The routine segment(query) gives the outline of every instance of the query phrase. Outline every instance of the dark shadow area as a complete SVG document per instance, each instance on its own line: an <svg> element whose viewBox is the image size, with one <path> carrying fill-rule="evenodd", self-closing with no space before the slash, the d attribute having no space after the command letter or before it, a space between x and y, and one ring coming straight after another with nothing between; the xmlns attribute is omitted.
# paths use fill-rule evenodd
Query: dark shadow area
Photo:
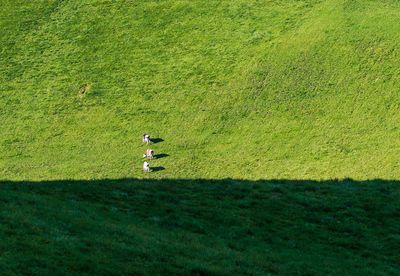
<svg viewBox="0 0 400 276"><path fill-rule="evenodd" d="M363 180L342 179L324 180L291 180L281 179L259 180L221 179L167 179L151 178L151 173L145 179L135 178L107 179L83 180L59 180L25 181L0 180L0 190L6 188L37 191L45 191L50 193L54 190L73 191L88 191L99 190L131 189L135 190L142 187L147 189L190 190L195 190L196 192L209 191L207 196L212 197L219 198L224 195L235 195L240 194L241 197L253 191L260 191L271 194L312 194L320 196L324 198L325 195L333 195L336 193L344 194L353 196L361 193L373 191L376 196L384 196L393 194L395 192L400 196L400 181L396 180L385 180L381 179ZM157 172L165 170L163 166L151 167L152 172Z"/></svg>
<svg viewBox="0 0 400 276"><path fill-rule="evenodd" d="M159 166L155 167L151 167L151 172L156 172L165 170L165 167Z"/></svg>
<svg viewBox="0 0 400 276"><path fill-rule="evenodd" d="M95 275L113 271L117 268L127 274L248 275L268 274L287 275L303 274L316 275L358 275L381 274L398 275L400 271L399 255L400 241L400 181L379 179L358 181L350 179L318 181L314 180L276 180L202 179L151 179L154 175L150 173L143 179L128 178L124 179L21 181L0 180L0 238L7 253L5 258L0 258L0 267L13 274L61 274L70 271ZM153 171L161 171L164 167L155 167Z"/></svg>
<svg viewBox="0 0 400 276"><path fill-rule="evenodd" d="M153 156L155 159L159 159L164 158L170 156L169 154L162 153L160 154L156 154Z"/></svg>
<svg viewBox="0 0 400 276"><path fill-rule="evenodd" d="M160 138L151 138L150 140L152 144L155 144L160 143L164 141L164 139Z"/></svg>

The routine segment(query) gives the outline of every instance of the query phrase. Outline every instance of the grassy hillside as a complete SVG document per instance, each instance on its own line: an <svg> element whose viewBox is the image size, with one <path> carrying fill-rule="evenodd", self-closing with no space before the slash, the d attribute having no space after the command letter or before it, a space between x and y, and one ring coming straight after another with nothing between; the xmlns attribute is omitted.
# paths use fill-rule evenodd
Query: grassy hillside
<svg viewBox="0 0 400 276"><path fill-rule="evenodd" d="M279 274L294 275L397 275L400 270L400 225L399 182L379 181L360 182L352 181L282 181L160 180L124 180L25 182L0 182L0 239L0 274L5 275L18 272L31 275L84 273L89 275L134 274L253 275Z"/></svg>
<svg viewBox="0 0 400 276"><path fill-rule="evenodd" d="M153 163L166 169L150 176L158 178L218 178L229 177L247 179L271 178L324 179L350 177L357 179L383 178L396 180L399 176L400 131L398 127L400 99L398 94L400 23L396 16L400 10L398 1L315 0L285 1L47 1L34 2L2 0L0 46L0 122L0 171L3 179L80 179L142 177L140 135L147 132L166 141L153 146L155 150L171 156Z"/></svg>
<svg viewBox="0 0 400 276"><path fill-rule="evenodd" d="M0 0L0 241L0 274L67 274L71 273L104 274L240 274L399 274L399 239L400 117L400 20L400 2L395 0L245 0L211 1L171 0L167 1L101 0ZM140 136L145 132L162 141L151 146L164 157L150 162L160 170L149 174L141 173L143 147Z"/></svg>

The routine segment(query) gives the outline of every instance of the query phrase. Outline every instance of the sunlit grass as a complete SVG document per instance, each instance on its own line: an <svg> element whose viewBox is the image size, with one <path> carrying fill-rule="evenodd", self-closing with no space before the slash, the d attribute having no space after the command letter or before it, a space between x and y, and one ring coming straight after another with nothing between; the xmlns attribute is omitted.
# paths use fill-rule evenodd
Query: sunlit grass
<svg viewBox="0 0 400 276"><path fill-rule="evenodd" d="M68 274L73 273L102 274L267 274L399 274L398 180L400 175L399 82L400 2L392 0L300 0L271 1L241 0L219 1L42 0L38 1L0 0L0 181L0 249L0 274ZM150 146L164 158L150 160L151 166L165 169L148 174L142 174L142 155L146 147L140 143L144 131L164 141ZM368 182L330 180L346 178L376 180ZM12 183L8 180L39 181ZM270 179L294 180L281 182Z"/></svg>
<svg viewBox="0 0 400 276"><path fill-rule="evenodd" d="M156 178L231 177L249 179L267 178L322 179L349 177L361 179L398 177L399 133L398 60L398 50L400 24L391 15L400 8L396 2L356 1L231 1L227 2L177 1L164 2L50 1L35 5L25 2L5 1L1 13L1 34L0 100L1 114L0 170L4 179L86 179L106 177L142 177L140 135L145 131L166 141L153 146L157 152L170 154L170 158L154 161L152 165L167 168L150 176ZM82 96L80 89L86 85L91 88Z"/></svg>

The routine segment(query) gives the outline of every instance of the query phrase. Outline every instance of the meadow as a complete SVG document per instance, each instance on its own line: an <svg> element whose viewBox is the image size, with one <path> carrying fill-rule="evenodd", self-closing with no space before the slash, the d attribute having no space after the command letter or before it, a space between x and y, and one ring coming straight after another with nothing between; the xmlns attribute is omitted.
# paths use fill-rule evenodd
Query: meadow
<svg viewBox="0 0 400 276"><path fill-rule="evenodd" d="M351 272L355 274L399 274L399 228L395 221L399 214L400 98L399 92L400 72L400 2L395 0L257 0L203 1L175 0L164 1L102 0L0 0L0 172L1 222L0 267L7 275L23 271L29 274L58 273L93 273L286 274L318 274ZM158 170L148 174L141 172L145 147L141 143L141 135L145 132L160 140L151 147L164 157L149 161Z"/></svg>
<svg viewBox="0 0 400 276"><path fill-rule="evenodd" d="M400 224L399 181L316 181L272 180L266 181L210 180L172 180L105 179L94 181L74 181L18 182L2 181L0 192L0 274L5 275L21 274L34 275L54 274L61 275L81 274L88 275L169 275L173 274L196 275L294 275L397 275L400 270Z"/></svg>
<svg viewBox="0 0 400 276"><path fill-rule="evenodd" d="M161 162L167 169L151 176L159 178L226 178L255 179L288 178L293 179L370 178L397 179L399 175L400 131L398 127L400 98L398 94L400 24L396 17L399 7L397 1L310 1L190 1L143 2L125 1L42 1L38 4L24 1L3 1L1 14L0 117L2 124L0 131L0 171L4 179L24 180L59 179L84 179L141 177L141 156L144 149L140 144L140 137L145 132L166 141L154 146L156 152L170 154ZM87 86L88 91L81 96L80 89Z"/></svg>

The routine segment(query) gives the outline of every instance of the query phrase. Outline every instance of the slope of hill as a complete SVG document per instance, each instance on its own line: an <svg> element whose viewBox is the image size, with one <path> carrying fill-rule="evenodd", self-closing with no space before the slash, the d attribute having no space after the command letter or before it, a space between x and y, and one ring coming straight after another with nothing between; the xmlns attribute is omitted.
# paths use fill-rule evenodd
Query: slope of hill
<svg viewBox="0 0 400 276"><path fill-rule="evenodd" d="M2 123L0 131L0 171L4 179L78 179L140 177L141 154L140 135L145 131L166 141L154 146L156 151L167 153L171 157L154 162L167 168L151 177L186 178L214 178L229 177L249 179L269 178L322 179L349 177L359 179L380 178L393 179L399 176L399 97L398 93L400 24L396 16L400 8L398 1L238 1L221 2L189 1L147 2L119 1L42 1L38 4L23 1L3 1L1 15L0 119Z"/></svg>
<svg viewBox="0 0 400 276"><path fill-rule="evenodd" d="M38 1L0 0L0 239L0 273L5 274L23 272L31 274L76 272L85 273L192 273L259 274L394 273L399 273L398 180L400 176L399 80L400 56L400 2L393 0L240 0L222 1L44 0ZM145 131L162 141L151 146L164 157L150 163L161 169L148 175L141 172L143 146L140 142Z"/></svg>
<svg viewBox="0 0 400 276"><path fill-rule="evenodd" d="M91 275L139 274L250 275L282 274L323 275L397 275L400 270L399 247L400 183L395 181L290 181L176 180L142 180L123 179L119 180L26 182L1 182L0 197L0 271L1 275L24 274L32 275L81 273Z"/></svg>

